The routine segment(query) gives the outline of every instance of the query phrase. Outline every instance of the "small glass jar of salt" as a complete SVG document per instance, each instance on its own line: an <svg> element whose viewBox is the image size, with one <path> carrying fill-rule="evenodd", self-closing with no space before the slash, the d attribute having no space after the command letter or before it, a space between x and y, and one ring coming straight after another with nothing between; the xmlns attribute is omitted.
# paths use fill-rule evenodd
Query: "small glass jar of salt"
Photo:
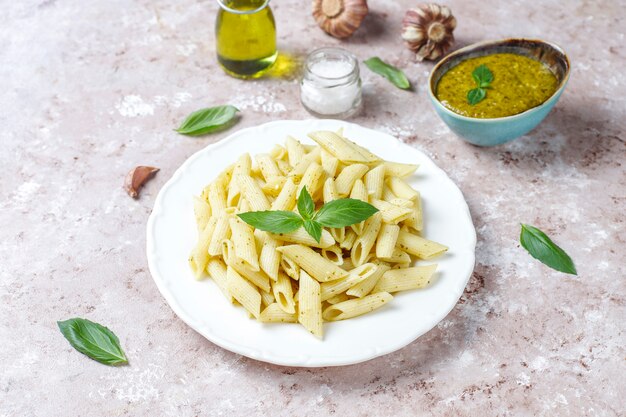
<svg viewBox="0 0 626 417"><path fill-rule="evenodd" d="M309 112L317 117L342 118L347 118L353 115L359 110L362 100L360 75L358 61L354 55L342 48L319 48L308 55L304 68L304 73L301 83L301 101L303 105Z"/></svg>

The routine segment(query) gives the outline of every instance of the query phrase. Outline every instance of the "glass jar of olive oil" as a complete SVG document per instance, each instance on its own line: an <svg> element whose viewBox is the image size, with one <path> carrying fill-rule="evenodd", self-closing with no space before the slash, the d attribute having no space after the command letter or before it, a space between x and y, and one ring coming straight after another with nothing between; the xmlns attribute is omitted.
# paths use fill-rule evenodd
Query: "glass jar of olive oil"
<svg viewBox="0 0 626 417"><path fill-rule="evenodd" d="M270 68L277 58L276 41L276 31L274 17L269 5L269 0L217 0L220 6L216 22L216 29L217 57L220 64L227 73L237 78L257 78Z"/></svg>

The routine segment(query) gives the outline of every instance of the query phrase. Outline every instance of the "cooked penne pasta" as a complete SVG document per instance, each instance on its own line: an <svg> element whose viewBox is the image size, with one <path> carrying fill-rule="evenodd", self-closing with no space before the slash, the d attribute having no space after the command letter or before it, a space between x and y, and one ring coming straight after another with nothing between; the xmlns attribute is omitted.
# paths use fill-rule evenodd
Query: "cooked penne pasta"
<svg viewBox="0 0 626 417"><path fill-rule="evenodd" d="M375 271L363 280L357 284L348 289L346 292L347 295L361 298L370 293L384 273L391 269L388 265L384 264L377 264Z"/></svg>
<svg viewBox="0 0 626 417"><path fill-rule="evenodd" d="M418 195L416 191L402 179L398 177L392 176L387 178L386 183L390 189L397 197L410 200L414 200Z"/></svg>
<svg viewBox="0 0 626 417"><path fill-rule="evenodd" d="M382 306L394 298L391 294L384 292L378 292L378 293L367 296L361 299L354 299L335 304L327 308L323 312L323 319L329 321L334 321L347 319L368 313Z"/></svg>
<svg viewBox="0 0 626 417"><path fill-rule="evenodd" d="M333 245L335 241L331 235L327 230L323 230L320 242L318 242L312 237L302 228L300 228L293 232L277 234L270 234L274 237L280 240L291 243L296 243L306 245L312 247L325 249Z"/></svg>
<svg viewBox="0 0 626 417"><path fill-rule="evenodd" d="M363 164L352 164L354 165L349 165L344 168L335 179L336 188L339 196L347 196L350 192L355 182L362 177L368 170L368 166Z"/></svg>
<svg viewBox="0 0 626 417"><path fill-rule="evenodd" d="M244 261L248 267L255 271L259 271L260 269L256 242L253 230L249 225L244 222L237 216L232 216L229 221L231 232L231 237L235 250L236 256Z"/></svg>
<svg viewBox="0 0 626 417"><path fill-rule="evenodd" d="M357 267L350 271L348 275L345 278L329 282L325 282L321 284L321 295L322 301L328 300L336 295L344 292L350 288L365 280L375 272L378 267L372 263L368 263Z"/></svg>
<svg viewBox="0 0 626 417"><path fill-rule="evenodd" d="M433 241L429 240L417 235L406 232L401 230L398 237L397 244L399 248L412 255L416 256L421 259L427 260L440 255L447 251L448 247Z"/></svg>
<svg viewBox="0 0 626 417"><path fill-rule="evenodd" d="M320 282L325 282L339 279L347 275L345 271L316 252L307 246L301 245L290 245L277 248L283 256L290 259L311 276Z"/></svg>
<svg viewBox="0 0 626 417"><path fill-rule="evenodd" d="M288 159L289 164L294 167L301 161L306 153L305 149L299 141L289 135L286 140L286 144Z"/></svg>
<svg viewBox="0 0 626 417"><path fill-rule="evenodd" d="M351 250L351 258L354 265L362 265L367 262L367 258L375 243L382 224L382 217L380 213L376 213L368 219L365 223L363 234L357 238Z"/></svg>
<svg viewBox="0 0 626 417"><path fill-rule="evenodd" d="M381 199L382 194L383 190L385 173L385 165L381 164L367 172L364 178L364 182L369 196L374 199Z"/></svg>
<svg viewBox="0 0 626 417"><path fill-rule="evenodd" d="M256 318L259 318L261 305L261 295L255 287L242 277L232 268L228 265L227 272L228 291L246 310Z"/></svg>
<svg viewBox="0 0 626 417"><path fill-rule="evenodd" d="M396 224L406 219L411 215L412 211L411 209L397 206L386 201L380 200L372 199L370 203L379 210L385 223Z"/></svg>
<svg viewBox="0 0 626 417"><path fill-rule="evenodd" d="M396 225L390 224L382 224L376 243L376 257L381 258L390 258L393 254L396 244L400 229L400 227Z"/></svg>
<svg viewBox="0 0 626 417"><path fill-rule="evenodd" d="M225 263L237 271L243 277L265 292L270 292L270 278L261 271L255 271L249 268L244 261L236 256L232 241L228 240L224 240L222 247L222 255Z"/></svg>
<svg viewBox="0 0 626 417"><path fill-rule="evenodd" d="M228 301L232 303L234 300L228 289L227 268L226 264L218 258L213 258L208 261L206 268L207 271L210 276L217 285Z"/></svg>
<svg viewBox="0 0 626 417"><path fill-rule="evenodd" d="M255 180L255 179L248 175L238 175L234 177L239 186L242 197L246 199L253 211L262 211L270 209L270 204L261 187Z"/></svg>
<svg viewBox="0 0 626 417"><path fill-rule="evenodd" d="M295 314L295 304L291 282L290 277L285 274L281 272L279 275L277 280L272 286L273 293L277 303L283 311L291 314Z"/></svg>
<svg viewBox="0 0 626 417"><path fill-rule="evenodd" d="M297 323L297 317L295 313L288 313L283 310L278 303L274 303L269 305L261 312L259 320L266 323Z"/></svg>
<svg viewBox="0 0 626 417"><path fill-rule="evenodd" d="M323 331L322 326L322 317L320 284L304 271L301 271L299 282L300 286L298 297L298 321L310 332L318 338L322 338Z"/></svg>
<svg viewBox="0 0 626 417"><path fill-rule="evenodd" d="M422 266L397 269L392 269L384 273L377 283L373 290L374 293L379 292L395 292L421 288L429 284L431 278L436 269L437 265L435 264Z"/></svg>
<svg viewBox="0 0 626 417"><path fill-rule="evenodd" d="M391 300L393 292L424 288L432 278L437 265L414 265L421 259L430 259L445 252L449 248L419 235L424 226L420 192L411 187L408 177L417 169L417 165L385 161L345 137L341 128L338 132L321 131L309 133L317 145L304 144L289 135L284 146L276 145L266 153L251 156L245 153L223 171L193 199L193 209L197 231L197 242L190 251L189 264L193 275L199 279L209 276L233 306L243 306L251 317L266 323L298 323L320 339L323 334L322 321L343 320L373 311ZM270 210L300 213L297 207L297 199L305 186L317 211L323 205L342 197L367 202L379 210L363 222L335 228L322 227L319 242L290 217L281 224L280 214L261 213L246 218L254 227L243 221L237 214ZM348 203L335 215L348 220L351 214ZM272 233L264 230L291 230L287 233ZM327 224L344 222L326 219ZM263 223L265 217L270 225Z"/></svg>

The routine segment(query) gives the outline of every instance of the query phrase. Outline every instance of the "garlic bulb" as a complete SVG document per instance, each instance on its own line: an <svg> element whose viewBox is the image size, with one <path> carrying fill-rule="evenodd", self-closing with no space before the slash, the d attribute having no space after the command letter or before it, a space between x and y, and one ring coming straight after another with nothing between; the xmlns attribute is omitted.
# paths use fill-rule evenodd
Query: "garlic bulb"
<svg viewBox="0 0 626 417"><path fill-rule="evenodd" d="M326 33L337 38L345 38L350 36L358 29L368 12L367 0L313 0L313 15L317 23Z"/></svg>
<svg viewBox="0 0 626 417"><path fill-rule="evenodd" d="M456 26L456 20L448 7L430 3L419 5L418 7L407 11L403 20L403 26L402 37L409 48L416 53L416 59L421 62L424 59L433 60L437 59L444 55L453 43L454 39L453 32Z"/></svg>

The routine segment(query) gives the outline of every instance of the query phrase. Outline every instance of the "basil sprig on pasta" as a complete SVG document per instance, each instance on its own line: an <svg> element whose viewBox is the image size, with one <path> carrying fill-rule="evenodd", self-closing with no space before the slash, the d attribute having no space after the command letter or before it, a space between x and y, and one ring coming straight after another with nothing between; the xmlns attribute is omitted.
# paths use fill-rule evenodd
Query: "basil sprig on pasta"
<svg viewBox="0 0 626 417"><path fill-rule="evenodd" d="M302 227L319 243L321 238L323 227L335 228L348 226L362 222L372 216L378 209L364 201L348 198L338 199L324 204L319 210L315 211L315 203L304 186L298 197L297 206L299 214L289 211L260 211L241 213L237 216L248 224L258 229L273 233L288 233Z"/></svg>

